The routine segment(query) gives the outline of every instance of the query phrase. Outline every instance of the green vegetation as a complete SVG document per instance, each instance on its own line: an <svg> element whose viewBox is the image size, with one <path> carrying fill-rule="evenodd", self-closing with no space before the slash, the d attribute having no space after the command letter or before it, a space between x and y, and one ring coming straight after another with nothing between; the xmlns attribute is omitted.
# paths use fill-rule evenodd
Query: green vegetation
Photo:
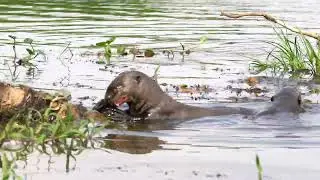
<svg viewBox="0 0 320 180"><path fill-rule="evenodd" d="M153 57L155 54L153 50L149 48L145 50L144 55L146 57Z"/></svg>
<svg viewBox="0 0 320 180"><path fill-rule="evenodd" d="M54 113L42 113L33 109L29 109L18 113L7 122L2 124L0 136L2 171L2 179L6 180L11 178L9 177L21 179L15 172L17 161L27 161L28 155L34 152L40 152L41 154L45 154L51 157L53 155L66 155L66 164L65 166L67 173L70 169L70 160L76 161L76 155L79 155L84 149L91 148L96 148L93 146L97 143L93 137L105 126L98 127L94 127L91 120L74 121L74 119L70 112L68 114L65 118L60 118ZM9 145L13 143L16 145ZM46 109L45 112L49 112Z"/></svg>
<svg viewBox="0 0 320 180"><path fill-rule="evenodd" d="M106 60L106 64L109 65L111 64L111 61L110 61L112 54L111 48L111 44L115 41L116 37L115 38L114 36L109 39L109 40L101 42L96 43L96 46L104 48L104 56ZM102 62L98 62L99 64Z"/></svg>
<svg viewBox="0 0 320 180"><path fill-rule="evenodd" d="M27 46L26 50L28 54L24 56L21 58L19 58L16 49L17 43L17 37L12 35L9 35L9 36L13 41L12 45L14 54L13 61L13 69L11 69L9 64L7 63L11 76L12 81L14 81L18 78L19 74L16 69L20 66L27 68L29 73L32 72L32 74L34 73L34 69L38 67L31 61L35 59L41 54L46 61L46 56L44 52L40 50L34 48L33 44L33 40L29 38L25 38L21 43L23 44L27 44L29 45L29 49Z"/></svg>
<svg viewBox="0 0 320 180"><path fill-rule="evenodd" d="M255 158L256 164L256 165L258 172L258 180L262 180L262 178L263 174L262 176L263 171L260 161L259 157L260 156L256 155L256 160Z"/></svg>
<svg viewBox="0 0 320 180"><path fill-rule="evenodd" d="M302 35L298 35L293 37L281 30L275 30L278 38L278 42L266 42L273 46L273 50L269 52L266 61L254 60L250 65L250 69L254 71L254 73L260 73L270 69L274 73L287 73L291 75L291 77L300 77L304 75L310 75L314 78L320 77L320 47L317 45L312 45L311 41Z"/></svg>
<svg viewBox="0 0 320 180"><path fill-rule="evenodd" d="M205 36L201 36L198 43L196 43L188 44L188 49L185 44L180 43L180 46L168 49L151 49L153 48L140 49L136 47L131 47L130 49L126 49L129 48L123 45L113 45L112 43L115 41L116 37L112 36L114 37L112 37L106 41L99 42L94 46L98 47L103 48L104 51L103 54L106 61L105 63L103 60L96 61L97 64L105 64L110 65L111 61L111 58L113 54L112 49L116 49L116 54L120 56L125 56L131 54L133 55L133 59L134 61L136 57L152 57L160 53L155 50L161 51L164 56L165 54L169 60L173 60L175 57L175 53L179 53L182 57L182 61L184 60L184 56L190 54L192 49L200 48L199 47L200 45L205 44L208 40L209 39ZM182 50L179 49L182 48Z"/></svg>
<svg viewBox="0 0 320 180"><path fill-rule="evenodd" d="M205 36L201 36L203 37L200 37L200 44L203 44L207 42L208 40L209 39Z"/></svg>
<svg viewBox="0 0 320 180"><path fill-rule="evenodd" d="M117 47L117 54L123 56L128 55L128 53L126 51L126 47L123 45L121 45Z"/></svg>

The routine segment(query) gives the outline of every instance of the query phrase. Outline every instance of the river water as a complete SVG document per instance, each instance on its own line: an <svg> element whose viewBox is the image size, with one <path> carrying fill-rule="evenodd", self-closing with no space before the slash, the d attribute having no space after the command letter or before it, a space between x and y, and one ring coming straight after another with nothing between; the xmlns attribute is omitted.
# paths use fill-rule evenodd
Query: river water
<svg viewBox="0 0 320 180"><path fill-rule="evenodd" d="M242 95L252 100L241 103L230 103L230 97L236 97L235 93L225 89L229 85L236 87L246 87L242 80L250 76L248 67L253 58L264 60L272 47L264 41L277 39L272 24L261 18L244 18L235 20L220 16L220 10L245 12L258 11L267 12L292 25L309 31L320 32L319 16L320 2L316 0L200 0L196 1L154 0L96 0L92 1L80 0L44 0L36 1L9 0L0 2L0 77L2 81L12 82L12 66L11 61L13 57L12 40L7 36L12 35L18 37L17 53L19 58L26 56L26 45L20 42L25 38L33 38L35 48L43 51L46 57L39 55L33 63L38 67L32 72L23 67L18 67L15 83L23 83L41 90L50 90L65 89L71 92L74 103L80 102L89 107L102 97L106 88L110 82L119 72L132 69L140 70L151 76L159 64L158 83L195 85L208 85L214 89L206 99L196 101L191 99L189 94L177 94L169 87L169 93L181 102L208 107L221 103L232 106L244 106L260 110L268 105L269 98L280 86L289 83L272 79L262 83L270 92L258 98L248 94ZM63 173L63 168L56 166L58 172L53 176L53 171L48 172L40 168L25 172L27 179L60 178L68 179L72 178L85 179L91 178L102 179L109 177L121 179L127 178L162 179L256 179L254 159L256 153L260 154L265 165L266 179L317 179L320 175L320 170L317 166L320 143L319 108L316 104L310 110L294 119L286 117L255 121L239 116L211 117L198 119L178 124L168 129L133 131L105 130L107 148L115 150L112 155L94 151L78 157L78 169L68 174ZM149 58L134 58L130 55L122 57L116 56L111 57L112 67L94 63L99 59L99 49L92 47L95 43L106 40L113 36L117 37L113 44L142 49L153 48L158 50L156 56ZM190 55L182 56L176 53L173 59L161 53L162 50L175 47L181 51L180 43L185 45L196 44ZM304 97L317 103L318 96L307 93ZM209 40L201 45L199 39L205 35Z"/></svg>

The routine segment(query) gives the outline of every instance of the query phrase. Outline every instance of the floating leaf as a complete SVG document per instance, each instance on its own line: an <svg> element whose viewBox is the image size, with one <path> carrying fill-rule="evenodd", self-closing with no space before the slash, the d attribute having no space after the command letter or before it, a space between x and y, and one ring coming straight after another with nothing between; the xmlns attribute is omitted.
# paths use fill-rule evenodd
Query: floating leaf
<svg viewBox="0 0 320 180"><path fill-rule="evenodd" d="M25 38L24 41L24 43L32 44L33 40L34 39L29 38Z"/></svg>
<svg viewBox="0 0 320 180"><path fill-rule="evenodd" d="M100 60L98 61L94 62L97 64L105 64L105 61Z"/></svg>
<svg viewBox="0 0 320 180"><path fill-rule="evenodd" d="M119 55L123 55L121 56L127 55L126 49L125 46L121 45L117 47L117 54Z"/></svg>
<svg viewBox="0 0 320 180"><path fill-rule="evenodd" d="M105 47L107 43L105 42L99 42L95 44L97 45L95 46L101 47Z"/></svg>
<svg viewBox="0 0 320 180"><path fill-rule="evenodd" d="M258 84L258 79L255 77L249 77L246 79L246 83L250 86L252 87Z"/></svg>
<svg viewBox="0 0 320 180"><path fill-rule="evenodd" d="M207 42L208 40L209 39L205 36L202 36L200 39L200 44L203 44Z"/></svg>
<svg viewBox="0 0 320 180"><path fill-rule="evenodd" d="M180 88L188 88L188 85L187 84L184 84L180 85Z"/></svg>
<svg viewBox="0 0 320 180"><path fill-rule="evenodd" d="M113 42L115 42L113 41L117 38L114 36L112 36L108 41L107 39L106 44L110 44L109 45Z"/></svg>
<svg viewBox="0 0 320 180"><path fill-rule="evenodd" d="M26 49L29 54L30 55L34 55L36 53L34 51L28 48L26 48Z"/></svg>
<svg viewBox="0 0 320 180"><path fill-rule="evenodd" d="M144 56L147 57L153 57L155 54L153 50L151 49L146 49L144 53Z"/></svg>

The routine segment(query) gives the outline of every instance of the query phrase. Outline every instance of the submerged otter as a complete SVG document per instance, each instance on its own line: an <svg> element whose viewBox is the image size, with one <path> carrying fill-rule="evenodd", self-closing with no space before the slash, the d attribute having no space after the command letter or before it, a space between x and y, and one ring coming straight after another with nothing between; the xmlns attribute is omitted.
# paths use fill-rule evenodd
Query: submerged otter
<svg viewBox="0 0 320 180"><path fill-rule="evenodd" d="M116 107L124 103L128 104L129 108L127 112L129 116L152 120L154 119L159 120L184 120L198 118L208 116L215 116L235 114L239 114L250 115L254 114L254 111L249 109L238 107L215 107L211 109L188 105L178 102L164 92L162 90L158 84L151 78L142 72L136 71L127 71L119 74L111 83L107 89L104 99L97 104L94 109L98 110L99 112L103 112L106 107Z"/></svg>
<svg viewBox="0 0 320 180"><path fill-rule="evenodd" d="M284 87L277 93L273 96L271 98L271 104L267 109L257 113L257 116L272 115L278 113L286 112L293 113L298 113L305 112L305 109L302 107L302 103L301 94L296 87Z"/></svg>

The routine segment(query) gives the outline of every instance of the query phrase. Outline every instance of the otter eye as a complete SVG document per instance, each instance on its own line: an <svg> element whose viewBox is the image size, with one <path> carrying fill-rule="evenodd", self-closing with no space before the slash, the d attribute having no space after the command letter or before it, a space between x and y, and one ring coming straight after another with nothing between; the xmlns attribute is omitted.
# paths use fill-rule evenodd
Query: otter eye
<svg viewBox="0 0 320 180"><path fill-rule="evenodd" d="M272 96L270 100L271 100L272 103L274 100L274 96Z"/></svg>
<svg viewBox="0 0 320 180"><path fill-rule="evenodd" d="M141 76L139 75L135 77L135 79L137 82L139 84L141 80Z"/></svg>
<svg viewBox="0 0 320 180"><path fill-rule="evenodd" d="M118 90L122 89L122 86L121 85L119 86L117 86L114 90L115 94Z"/></svg>

